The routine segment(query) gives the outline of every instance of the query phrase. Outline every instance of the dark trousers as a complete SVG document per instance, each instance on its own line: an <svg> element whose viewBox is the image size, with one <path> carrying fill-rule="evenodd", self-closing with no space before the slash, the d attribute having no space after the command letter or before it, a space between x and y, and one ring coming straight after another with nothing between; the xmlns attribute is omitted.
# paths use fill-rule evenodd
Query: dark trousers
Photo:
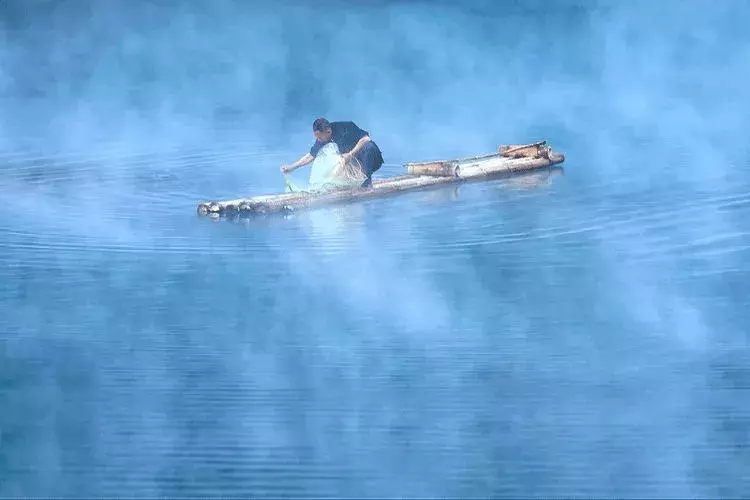
<svg viewBox="0 0 750 500"><path fill-rule="evenodd" d="M361 187L371 187L372 183L371 177L373 173L379 169L384 162L381 151L374 141L368 141L355 156L361 164L366 178Z"/></svg>

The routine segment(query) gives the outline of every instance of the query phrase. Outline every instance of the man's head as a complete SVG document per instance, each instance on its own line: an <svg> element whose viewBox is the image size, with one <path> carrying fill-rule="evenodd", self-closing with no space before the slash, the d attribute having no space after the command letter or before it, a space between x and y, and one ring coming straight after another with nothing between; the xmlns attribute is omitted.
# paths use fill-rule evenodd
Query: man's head
<svg viewBox="0 0 750 500"><path fill-rule="evenodd" d="M326 143L330 141L332 135L332 131L330 123L326 118L320 117L315 120L313 124L313 132L316 139L322 143Z"/></svg>

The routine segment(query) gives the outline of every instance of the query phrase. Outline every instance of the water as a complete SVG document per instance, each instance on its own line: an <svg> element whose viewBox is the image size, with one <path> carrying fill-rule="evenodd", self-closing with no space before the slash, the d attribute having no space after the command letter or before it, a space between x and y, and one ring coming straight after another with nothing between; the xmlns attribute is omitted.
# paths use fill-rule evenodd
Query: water
<svg viewBox="0 0 750 500"><path fill-rule="evenodd" d="M19 125L2 115L0 166L0 392L0 495L113 496L117 495L402 496L746 496L750 493L747 298L750 287L750 178L746 141L748 97L739 81L747 72L748 37L735 23L748 9L689 4L579 7L571 1L553 9L529 3L487 15L487 4L463 11L386 3L347 14L349 30L367 14L376 18L366 29L407 37L360 64L348 51L327 56L330 67L358 83L359 95L328 96L343 83L319 78L302 49L310 39L336 47L338 38L302 21L313 11L289 6L281 26L296 33L287 43L292 80L273 86L278 24L262 24L251 15L275 16L227 2L169 13L174 22L161 30L135 22L116 7L96 8L88 27L105 38L108 26L173 45L156 49L183 59L192 45L235 61L247 57L272 72L267 81L251 72L249 89L209 68L180 78L180 63L150 54L132 55L99 74L29 96L31 66L3 73L5 109L15 110ZM197 202L282 190L279 164L297 159L313 141L307 119L321 108L338 115L355 102L389 163L483 153L497 145L545 138L568 159L559 169L280 217L214 222L194 215ZM55 45L57 67L88 67L75 53L116 55L118 44L85 47L90 33L80 34L68 6L27 27L18 12L6 17L5 61ZM141 101L153 91L195 98L165 112ZM227 49L244 36L268 37L265 53L234 54ZM157 74L129 89L133 60L141 60ZM205 111L240 95L253 102L218 117ZM471 74L429 85L424 68L448 75L456 63ZM388 66L376 84L363 77L373 60ZM136 110L142 115L110 121L110 109ZM277 100L288 103L284 120L268 109ZM512 60L491 59L488 54L512 46ZM150 19L152 7L139 6L126 14ZM65 35L73 39L67 50L52 43ZM436 31L463 34L463 38L438 38ZM205 91L212 82L223 88L211 97ZM327 52L318 45L310 48L318 59ZM392 164L377 176L400 173ZM534 33L518 32L519 18ZM421 100L414 81L427 85ZM139 99L121 101L126 89ZM216 128L201 125L209 114ZM423 129L406 141L403 132Z"/></svg>

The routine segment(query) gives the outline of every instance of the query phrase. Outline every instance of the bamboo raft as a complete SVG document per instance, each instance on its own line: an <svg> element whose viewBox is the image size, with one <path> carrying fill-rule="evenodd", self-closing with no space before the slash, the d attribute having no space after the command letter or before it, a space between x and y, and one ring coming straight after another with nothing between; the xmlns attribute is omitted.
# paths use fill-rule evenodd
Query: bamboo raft
<svg viewBox="0 0 750 500"><path fill-rule="evenodd" d="M439 187L449 184L482 181L543 168L564 162L564 154L554 153L544 140L536 143L525 145L501 145L496 153L478 156L446 160L406 163L406 174L384 179L373 180L371 188L349 188L317 195L305 193L288 193L267 195L223 201L208 201L199 203L197 209L198 215L219 216L252 215L257 214L286 213L323 206L384 197L400 193Z"/></svg>

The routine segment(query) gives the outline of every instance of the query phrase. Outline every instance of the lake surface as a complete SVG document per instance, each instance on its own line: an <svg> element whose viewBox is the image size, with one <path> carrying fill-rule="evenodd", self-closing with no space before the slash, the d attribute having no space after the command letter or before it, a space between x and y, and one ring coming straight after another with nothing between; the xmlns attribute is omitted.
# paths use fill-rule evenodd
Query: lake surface
<svg viewBox="0 0 750 500"><path fill-rule="evenodd" d="M227 495L346 497L504 496L739 497L750 495L750 355L748 350L750 275L750 150L743 140L750 100L730 75L747 70L747 36L733 30L732 13L711 14L697 32L708 35L684 62L670 52L681 44L674 36L655 46L651 27L630 11L618 15L641 36L623 47L615 70L612 59L580 59L601 41L599 28L586 27L541 55L538 49L561 35L540 28L535 44L518 46L525 56L516 74L537 68L540 57L556 53L570 72L551 84L560 94L532 89L543 105L503 101L501 117L459 131L432 124L408 145L397 132L420 122L396 121L376 135L389 163L375 177L399 174L401 161L484 153L500 144L545 138L567 157L562 167L494 181L434 190L281 217L215 221L195 215L198 201L281 191L280 163L295 161L311 144L307 115L288 143L235 126L211 131L211 141L174 141L117 135L105 142L94 127L62 138L55 123L22 119L24 126L13 130L4 116L0 174L0 488L1 496L168 496ZM66 122L56 106L68 97L25 98L17 87L5 86L4 103ZM470 118L489 102L469 94L447 116ZM493 71L478 70L463 84L488 96ZM699 64L725 68L700 85L688 84ZM703 15L691 7L671 18L684 22ZM711 57L732 43L734 54L715 64ZM114 126L93 110L80 120ZM584 26L589 14L555 13ZM674 63L655 84L657 61ZM370 124L388 120L369 110ZM514 17L538 20L537 10ZM626 72L624 61L644 62ZM409 10L406 25L421 18ZM512 78L498 85L515 89Z"/></svg>

